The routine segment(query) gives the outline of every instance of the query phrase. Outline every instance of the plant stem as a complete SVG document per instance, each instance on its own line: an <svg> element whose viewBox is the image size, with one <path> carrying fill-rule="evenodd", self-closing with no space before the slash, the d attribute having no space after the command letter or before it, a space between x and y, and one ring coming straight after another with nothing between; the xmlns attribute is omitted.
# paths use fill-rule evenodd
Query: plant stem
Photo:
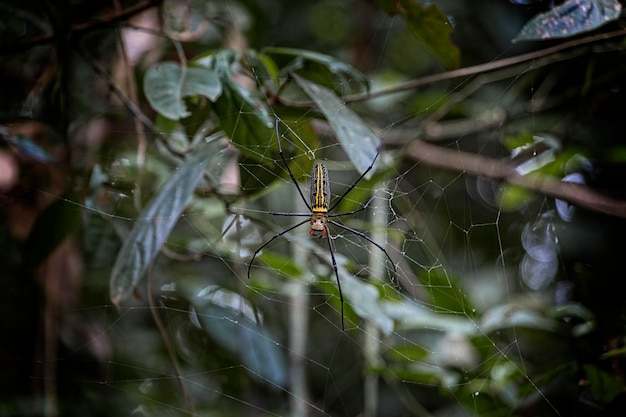
<svg viewBox="0 0 626 417"><path fill-rule="evenodd" d="M381 366L380 349L380 332L373 321L366 321L364 330L363 351L365 362L365 366L366 372L364 384L364 417L373 417L377 415L378 403L378 375L374 372L367 372L367 369L375 369ZM384 245L386 241L386 236L385 229L387 220L388 202L386 196L384 183L375 188L373 199L369 206L370 211L370 222L374 228L369 235L373 241L380 242ZM371 282L376 283L382 282L384 273L385 257L383 253L376 247L370 243L369 254L369 278Z"/></svg>

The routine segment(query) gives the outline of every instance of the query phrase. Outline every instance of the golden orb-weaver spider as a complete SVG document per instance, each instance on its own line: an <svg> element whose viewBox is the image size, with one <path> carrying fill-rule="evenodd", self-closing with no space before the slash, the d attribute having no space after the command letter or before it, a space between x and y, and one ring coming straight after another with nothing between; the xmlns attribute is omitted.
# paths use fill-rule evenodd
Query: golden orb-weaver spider
<svg viewBox="0 0 626 417"><path fill-rule="evenodd" d="M306 217L308 218L282 231L277 233L255 250L248 265L247 274L249 280L252 263L260 251L276 239L297 228L309 222L310 226L309 235L319 238L326 237L327 239L334 272L337 282L341 308L341 319L342 329L344 329L344 302L332 240L332 236L328 228L329 224L353 233L374 245L383 252L395 270L397 269L385 248L370 238L364 233L332 220L333 218L351 215L362 211L367 208L369 201L358 209L341 213L332 213L333 209L338 206L341 202L373 168L382 148L382 141L376 154L368 168L360 175L332 205L330 205L331 198L327 166L321 163L316 163L312 169L310 191L310 203L305 197L283 154L279 130L279 120L276 119L276 132L279 154L300 196L310 212L306 213L281 213L271 212L272 215L299 217Z"/></svg>

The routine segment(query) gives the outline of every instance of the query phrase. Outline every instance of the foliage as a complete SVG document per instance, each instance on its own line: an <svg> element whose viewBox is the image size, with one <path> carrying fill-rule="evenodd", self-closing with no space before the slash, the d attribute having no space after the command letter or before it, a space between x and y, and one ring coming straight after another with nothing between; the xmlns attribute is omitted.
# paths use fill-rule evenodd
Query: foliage
<svg viewBox="0 0 626 417"><path fill-rule="evenodd" d="M618 19L621 13L621 4L616 0L569 0L545 13L538 15L525 25L520 32L514 39L516 41L560 38L569 37L588 32L603 26L608 22Z"/></svg>
<svg viewBox="0 0 626 417"><path fill-rule="evenodd" d="M0 132L0 187L5 202L2 243L5 291L1 301L6 343L0 356L4 368L2 415L216 414L433 415L613 415L624 406L625 302L621 289L621 245L626 215L623 148L624 54L619 1L569 0L553 6L550 2L440 2L392 1L320 2L314 6L293 3L144 1L119 3L111 10L87 1L45 6L2 4L3 97ZM288 213L299 197L280 156L275 134L281 135L286 162L298 181L307 179L315 159L324 159L336 176L332 196L341 196L377 157L375 167L336 210L357 212L343 220L386 247L396 266L356 235L334 239L336 266L346 302L346 331L340 330L338 291L327 249L293 232L261 252L247 280L247 266L254 249L291 224L270 213ZM342 30L335 43L332 25L315 19L331 15L358 30ZM488 29L481 8L494 7ZM338 390L338 401L329 401L329 387ZM150 44L140 45L138 33L150 36ZM142 47L134 56L129 45ZM517 35L508 31L515 20ZM381 84L387 75L394 85Z"/></svg>

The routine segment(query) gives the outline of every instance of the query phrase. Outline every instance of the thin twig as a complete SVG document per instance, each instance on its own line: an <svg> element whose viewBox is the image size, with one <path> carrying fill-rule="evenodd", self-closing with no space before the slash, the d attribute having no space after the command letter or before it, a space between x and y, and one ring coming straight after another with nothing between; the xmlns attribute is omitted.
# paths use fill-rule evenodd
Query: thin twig
<svg viewBox="0 0 626 417"><path fill-rule="evenodd" d="M140 213L143 199L142 186L145 178L146 170L146 156L148 147L146 135L141 122L137 118L133 118L133 120L137 142L137 153L136 158L138 170L138 177L135 183L135 189L133 195L133 199L136 210ZM120 61L123 68L122 75L125 82L129 97L129 101L138 103L137 88L134 75L134 69L129 61L125 44L119 31L116 34L116 39L119 45Z"/></svg>
<svg viewBox="0 0 626 417"><path fill-rule="evenodd" d="M180 158L184 158L184 154L174 149L152 121L148 118L134 102L130 100L120 88L115 84L106 70L102 66L82 45L78 44L78 50L89 63L92 67L103 79L108 85L111 90L115 95L130 112L138 120L162 141L163 144L171 154Z"/></svg>
<svg viewBox="0 0 626 417"><path fill-rule="evenodd" d="M538 60L532 64L536 68L566 59L572 58L570 54L560 55L559 52L593 43L626 35L626 29L621 29L595 35L562 43L548 48L490 62L471 66L419 78L387 88L375 91L342 96L341 100L346 103L364 101L401 92L413 90L420 87L454 79L481 74L516 65ZM295 107L311 107L315 105L312 101L297 101L287 100L278 96L276 101L284 105Z"/></svg>
<svg viewBox="0 0 626 417"><path fill-rule="evenodd" d="M407 153L407 157L413 161L426 163L430 166L435 166L479 176L498 181L504 181L534 191L560 199L581 207L598 212L618 217L626 218L626 202L598 193L583 185L561 181L556 178L540 174L521 175L515 170L515 166L511 164L509 160L500 160L484 157L478 155L457 150L450 150L419 140L413 140Z"/></svg>
<svg viewBox="0 0 626 417"><path fill-rule="evenodd" d="M171 362L188 409L191 415L195 415L195 406L183 377L176 351L165 325L161 319L157 309L153 291L153 285L154 275L151 268L149 268L147 276L147 295L151 313L154 321L158 329L169 356Z"/></svg>
<svg viewBox="0 0 626 417"><path fill-rule="evenodd" d="M346 102L362 101L399 92L410 90L429 84L488 72L518 64L531 61L550 56L562 51L576 47L585 45L626 35L626 29L620 29L615 31L595 35L562 43L548 48L490 62L462 68L442 73L431 75L406 82L393 87L372 92L344 96L342 99Z"/></svg>

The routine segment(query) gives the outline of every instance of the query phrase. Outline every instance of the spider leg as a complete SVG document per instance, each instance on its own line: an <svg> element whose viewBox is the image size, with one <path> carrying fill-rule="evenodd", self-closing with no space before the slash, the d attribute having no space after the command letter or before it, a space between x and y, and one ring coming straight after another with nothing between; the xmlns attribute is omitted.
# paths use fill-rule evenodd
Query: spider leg
<svg viewBox="0 0 626 417"><path fill-rule="evenodd" d="M397 271L396 267L388 253L385 248L373 240L364 233L354 229L332 220L327 221L335 226L348 231L366 240L377 247L384 253L391 264L395 272Z"/></svg>
<svg viewBox="0 0 626 417"><path fill-rule="evenodd" d="M352 184L335 202L328 210L330 212L340 203L347 194L351 192L362 179L371 171L375 164L376 160L377 160L383 145L382 138L378 150L370 165Z"/></svg>
<svg viewBox="0 0 626 417"><path fill-rule="evenodd" d="M364 205L357 209L348 212L336 213L330 213L326 216L331 217L338 217L350 215L355 214L364 210L367 209L367 208L374 197L371 197Z"/></svg>
<svg viewBox="0 0 626 417"><path fill-rule="evenodd" d="M338 269L334 252L331 235L329 229L325 226L326 235L328 242L334 271L337 282L340 301L341 309L341 321L342 331L345 331L344 320L344 301L342 293L341 285L338 273Z"/></svg>
<svg viewBox="0 0 626 417"><path fill-rule="evenodd" d="M276 118L275 126L278 145L279 154L283 162L287 169L292 181L296 187L300 196L308 209L311 210L311 206L305 197L300 187L285 158L283 153L280 139L279 126L279 120L280 119Z"/></svg>
<svg viewBox="0 0 626 417"><path fill-rule="evenodd" d="M299 213L279 212L269 212L270 215L282 216L297 217L311 217L311 213Z"/></svg>
<svg viewBox="0 0 626 417"><path fill-rule="evenodd" d="M294 229L310 221L306 219L278 233L273 236L267 241L259 247L255 251L248 265L247 274L248 279L250 279L250 272L251 266L255 258L261 250L273 241Z"/></svg>

